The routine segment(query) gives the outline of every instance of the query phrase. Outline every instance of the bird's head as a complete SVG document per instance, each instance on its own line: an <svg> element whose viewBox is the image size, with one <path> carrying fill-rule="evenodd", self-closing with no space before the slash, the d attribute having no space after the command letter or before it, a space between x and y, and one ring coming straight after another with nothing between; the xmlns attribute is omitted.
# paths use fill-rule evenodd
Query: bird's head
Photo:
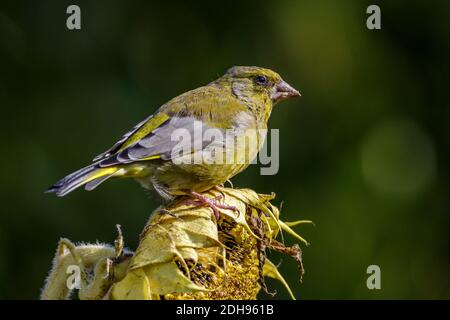
<svg viewBox="0 0 450 320"><path fill-rule="evenodd" d="M263 101L271 100L272 104L275 104L283 100L293 97L300 96L300 93L281 78L279 74L269 69L258 67L236 66L229 69L219 80L228 84L235 95L239 98L245 101L257 103Z"/></svg>

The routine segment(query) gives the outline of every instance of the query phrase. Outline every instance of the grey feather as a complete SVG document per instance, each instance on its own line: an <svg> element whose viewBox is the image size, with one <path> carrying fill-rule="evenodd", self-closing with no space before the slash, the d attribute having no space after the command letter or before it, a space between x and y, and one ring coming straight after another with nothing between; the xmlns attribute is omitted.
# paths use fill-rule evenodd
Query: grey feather
<svg viewBox="0 0 450 320"><path fill-rule="evenodd" d="M96 179L87 183L85 186L85 190L90 191L94 189L99 185L105 181L113 176L115 174L109 174L111 175L106 175L102 177Z"/></svg>
<svg viewBox="0 0 450 320"><path fill-rule="evenodd" d="M210 142L203 140L200 144L196 144L192 141L195 137L195 129L202 132L211 128L193 117L172 117L170 120L150 133L135 144L110 157L105 159L100 162L100 167L106 167L119 164L125 164L151 157L159 155L164 160L171 160L174 155L178 155L183 151L187 151L191 153L196 152L195 148L202 149ZM185 133L190 139L180 138Z"/></svg>
<svg viewBox="0 0 450 320"><path fill-rule="evenodd" d="M93 160L93 162L99 161L107 158L119 150L121 146L125 143L127 139L146 123L151 117L152 119L153 115L151 115L136 125L129 131L122 136L121 139L116 142L111 148L104 152L96 156Z"/></svg>
<svg viewBox="0 0 450 320"><path fill-rule="evenodd" d="M60 180L51 187L45 191L48 193L56 193L57 196L63 196L67 194L82 185L84 182L85 177L94 171L98 169L97 162L91 165L81 169L67 176Z"/></svg>

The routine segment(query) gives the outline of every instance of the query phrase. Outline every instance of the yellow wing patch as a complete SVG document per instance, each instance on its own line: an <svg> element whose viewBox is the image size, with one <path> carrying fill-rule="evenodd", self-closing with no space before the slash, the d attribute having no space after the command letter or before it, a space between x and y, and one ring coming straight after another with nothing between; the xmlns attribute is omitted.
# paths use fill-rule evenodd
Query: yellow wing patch
<svg viewBox="0 0 450 320"><path fill-rule="evenodd" d="M152 117L125 141L118 151L119 152L136 143L144 137L153 131L165 122L170 119L170 116L162 112L156 114Z"/></svg>
<svg viewBox="0 0 450 320"><path fill-rule="evenodd" d="M109 167L111 168L106 168L98 169L92 173L93 174L88 176L88 178L82 183L88 183L98 178L102 177L106 175L114 174L118 169L117 167Z"/></svg>

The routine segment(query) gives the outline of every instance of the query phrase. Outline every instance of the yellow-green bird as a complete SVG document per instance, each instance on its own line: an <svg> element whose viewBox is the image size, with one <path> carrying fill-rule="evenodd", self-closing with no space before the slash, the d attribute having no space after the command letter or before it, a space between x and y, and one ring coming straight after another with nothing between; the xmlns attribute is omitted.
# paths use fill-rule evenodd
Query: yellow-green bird
<svg viewBox="0 0 450 320"><path fill-rule="evenodd" d="M85 184L85 190L91 190L108 179L114 177L126 177L135 178L144 187L155 191L166 200L170 200L179 195L191 194L198 201L209 204L217 215L217 206L224 207L204 197L200 193L222 184L246 168L257 155L264 142L268 121L273 105L282 100L300 95L298 91L291 87L274 71L258 67L237 66L231 68L221 77L205 86L181 94L160 107L156 112L130 130L107 151L95 157L92 164L73 173L60 180L46 191L62 196ZM251 137L245 142L238 138L244 136ZM225 161L230 153L232 153L232 161Z"/></svg>

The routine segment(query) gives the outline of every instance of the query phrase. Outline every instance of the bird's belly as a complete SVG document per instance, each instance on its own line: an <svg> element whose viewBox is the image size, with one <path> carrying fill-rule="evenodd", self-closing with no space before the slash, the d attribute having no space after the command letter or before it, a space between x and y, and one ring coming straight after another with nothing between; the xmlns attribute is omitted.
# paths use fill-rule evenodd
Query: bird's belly
<svg viewBox="0 0 450 320"><path fill-rule="evenodd" d="M138 180L145 187L151 189L155 189L162 195L173 195L183 194L183 191L188 190L202 192L225 182L248 167L250 163L254 160L265 138L259 134L255 135L254 133L247 135L245 133L236 140L236 136L230 137L226 142L222 141L213 142L206 147L193 153L182 156L178 158L165 161L161 160L148 162L153 167L152 174Z"/></svg>
<svg viewBox="0 0 450 320"><path fill-rule="evenodd" d="M168 189L169 189L171 194L175 195L179 193L179 191L186 190L201 192L205 191L215 186L223 183L241 171L244 170L247 165L239 164L191 164L175 165L171 164L165 166L164 170L160 170L152 177Z"/></svg>
<svg viewBox="0 0 450 320"><path fill-rule="evenodd" d="M242 171L250 165L255 159L264 139L255 129L250 132L244 132L240 136L232 135L223 140L214 141L200 151L187 155L185 159L176 159L172 160L173 168L167 171L174 171L176 174L184 177L184 179L176 179L170 183L171 187L175 189L186 189L185 184L190 185L189 189L199 191L204 191L216 185L223 183ZM160 180L167 180L163 174ZM168 175L172 176L172 172Z"/></svg>

